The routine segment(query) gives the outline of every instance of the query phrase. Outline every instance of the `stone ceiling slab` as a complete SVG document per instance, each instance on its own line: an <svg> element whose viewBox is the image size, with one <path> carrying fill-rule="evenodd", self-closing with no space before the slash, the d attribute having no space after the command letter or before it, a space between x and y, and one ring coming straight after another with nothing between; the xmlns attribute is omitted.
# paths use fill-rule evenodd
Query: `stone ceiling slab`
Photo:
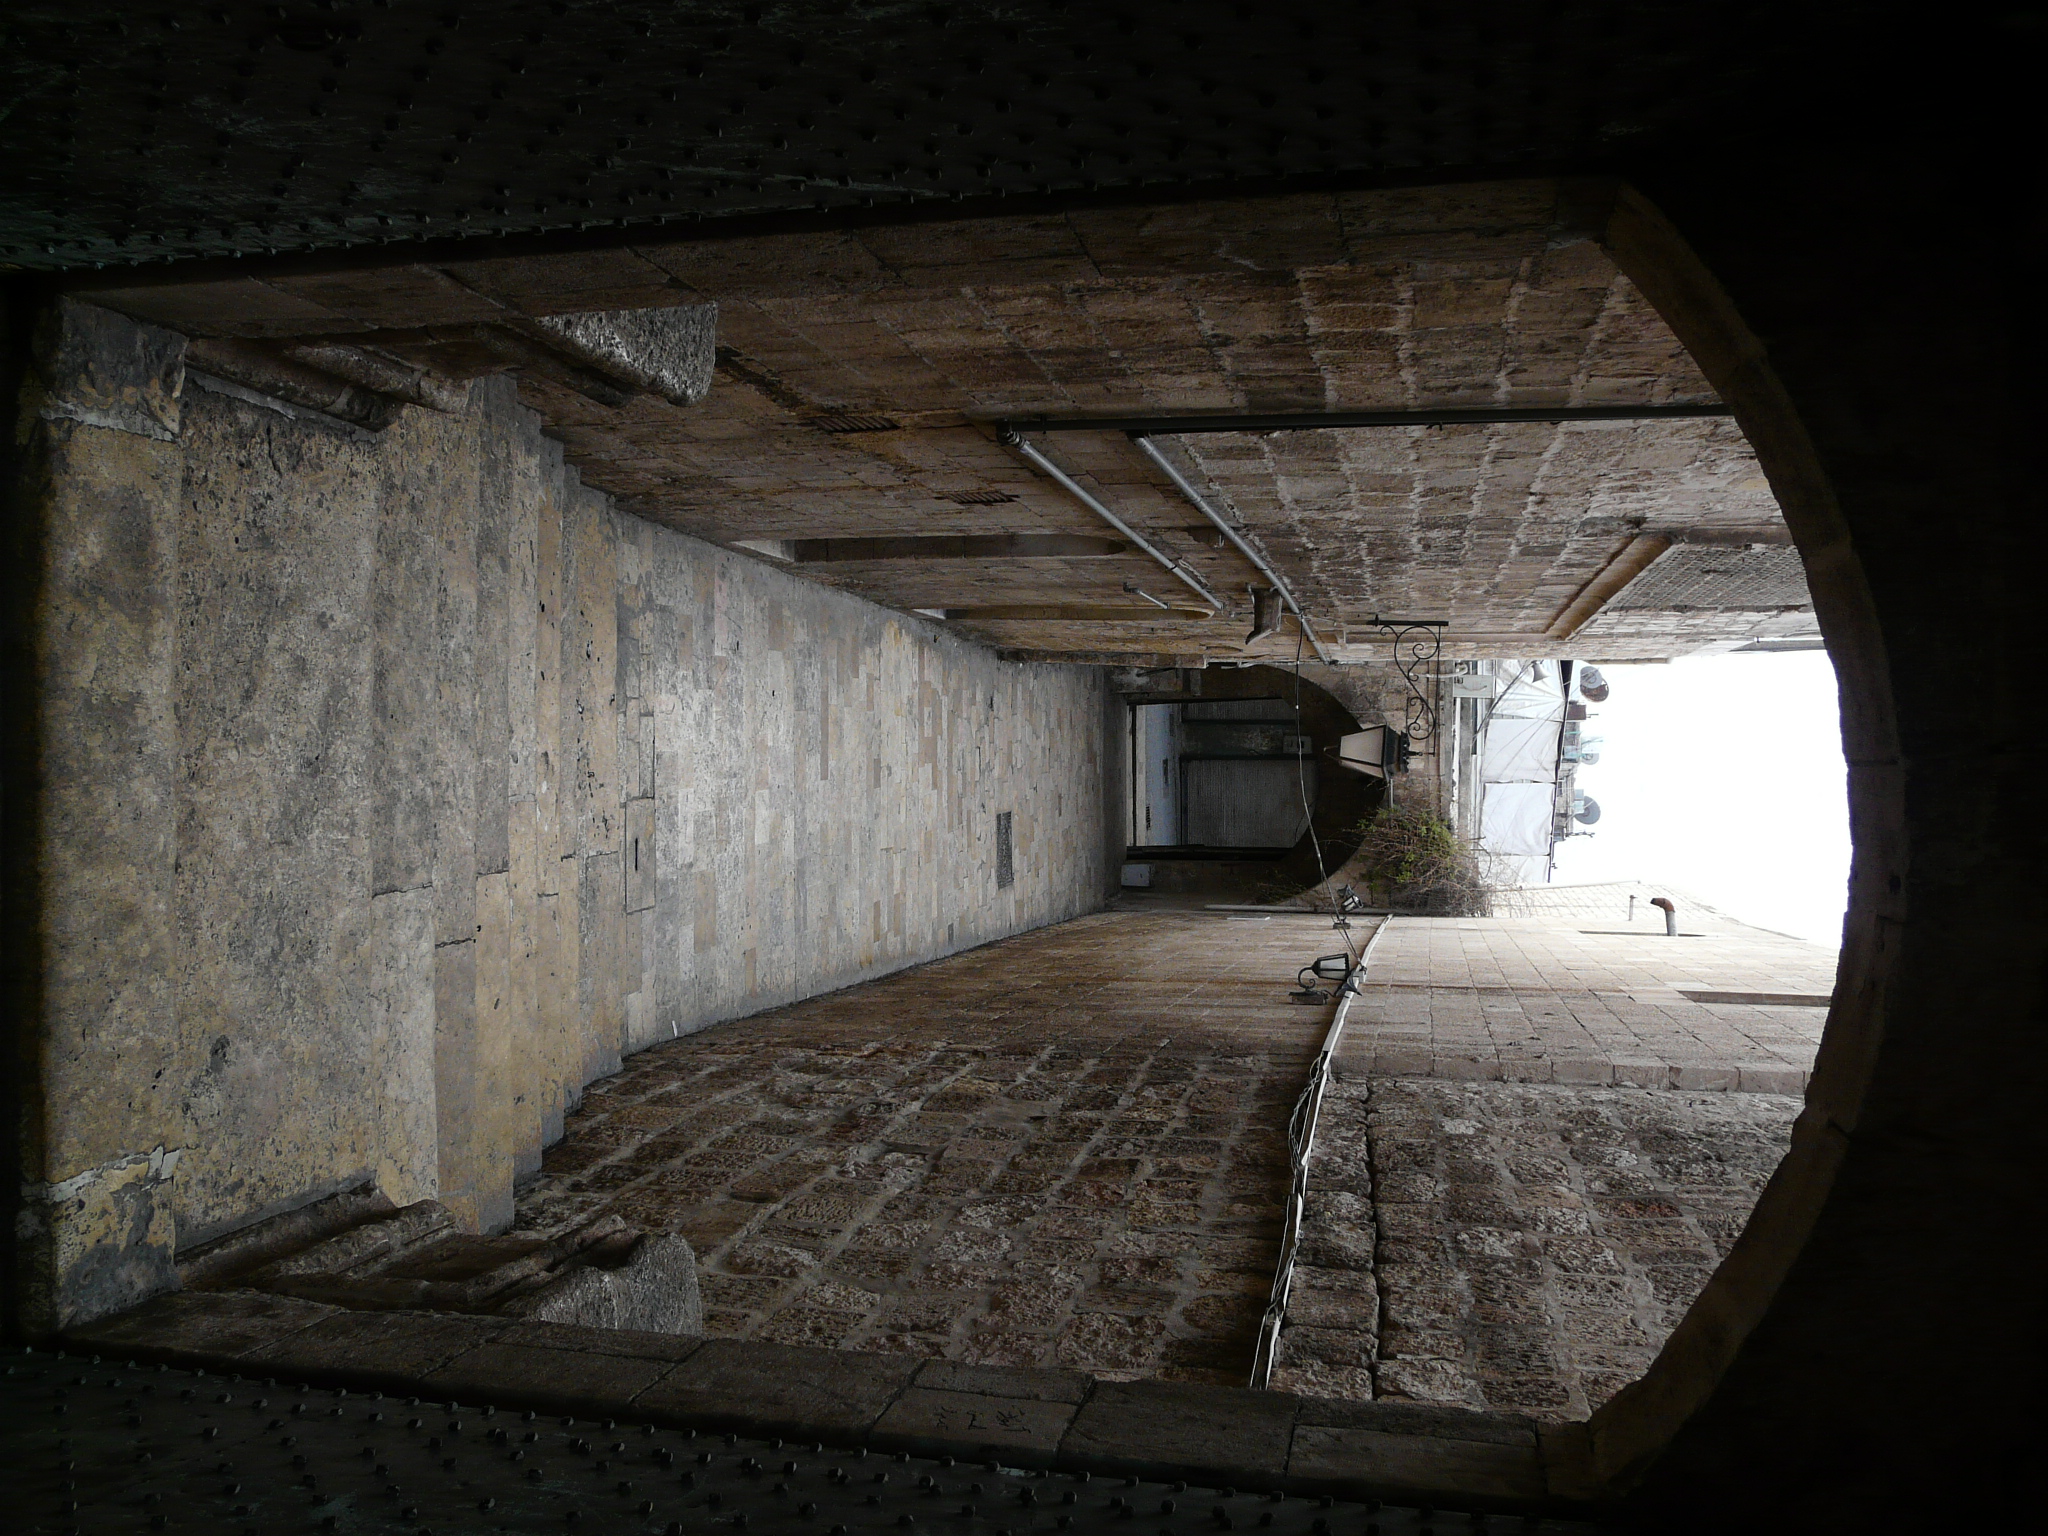
<svg viewBox="0 0 2048 1536"><path fill-rule="evenodd" d="M560 313L718 303L718 369L702 402L685 410L646 396L618 403L564 376L522 378L522 388L588 481L653 520L723 542L832 537L1100 530L1099 520L1000 443L994 424L1006 417L1711 402L1712 392L1667 327L1576 224L1557 184L1535 182L1295 196L667 244L629 250L317 274L283 281L108 291L102 302L204 334L259 335L413 327L497 313L515 328ZM1194 485L1263 548L1321 626L1339 632L1381 610L1445 618L1456 634L1536 636L1636 533L1777 529L1777 508L1739 431L1725 418L1675 421L1378 428L1184 436L1173 449ZM1047 450L1086 488L1241 610L1258 575L1239 554L1187 534L1200 517L1118 433L1063 433ZM1001 606L1002 571L927 595L901 577L834 570L831 581L904 606ZM1114 605L1124 577L1076 565L1061 584L1011 571L1013 606L1050 591L1076 605ZM1244 614L1185 622L1177 648L1240 655Z"/></svg>

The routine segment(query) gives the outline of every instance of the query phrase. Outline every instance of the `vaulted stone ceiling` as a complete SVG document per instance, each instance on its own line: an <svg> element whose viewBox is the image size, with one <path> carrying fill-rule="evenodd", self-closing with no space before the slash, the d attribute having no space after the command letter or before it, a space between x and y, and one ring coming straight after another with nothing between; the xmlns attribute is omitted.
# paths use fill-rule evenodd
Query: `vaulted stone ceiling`
<svg viewBox="0 0 2048 1536"><path fill-rule="evenodd" d="M617 402L539 373L521 383L586 478L652 521L799 565L805 574L901 608L942 612L975 635L1008 648L1061 655L1292 656L1303 642L1292 624L1247 651L1251 587L1264 581L1119 430L1031 433L1028 420L1182 413L1711 404L1714 395L1675 339L1585 230L1570 187L1536 181L1071 213L927 226L646 245L601 252L150 287L102 286L99 301L194 332L263 337L340 336L371 347L429 326L597 309L716 303L719 369L707 399L690 406L648 392ZM1282 573L1332 651L1373 655L1372 615L1448 620L1454 654L1536 650L1572 599L1646 532L1782 543L1782 523L1749 449L1731 420L1710 418L1223 432L1161 439L1163 450ZM1220 614L1112 529L1000 439L1011 418L1077 481L1226 602ZM934 537L1082 536L1088 551L931 545Z"/></svg>
<svg viewBox="0 0 2048 1536"><path fill-rule="evenodd" d="M1691 141L1720 152L1812 99L1779 81L1818 22L1833 53L1847 40L1835 22L1752 0L1698 6L1581 0L1532 5L1180 0L1170 8L1032 0L501 0L490 7L397 0L214 0L202 7L139 7L124 0L15 0L0 18L0 99L10 151L0 163L0 266L42 270L499 235L629 228L799 210L805 213L1319 176L1403 175L1418 167L1605 166Z"/></svg>

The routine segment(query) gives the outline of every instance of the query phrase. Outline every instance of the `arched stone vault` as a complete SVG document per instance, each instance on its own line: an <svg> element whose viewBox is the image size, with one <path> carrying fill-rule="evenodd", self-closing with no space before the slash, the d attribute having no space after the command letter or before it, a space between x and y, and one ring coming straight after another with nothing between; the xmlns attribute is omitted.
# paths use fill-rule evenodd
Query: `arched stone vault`
<svg viewBox="0 0 2048 1536"><path fill-rule="evenodd" d="M1841 681L1857 857L1837 997L1805 1116L1748 1232L1644 1379L1594 1416L1575 1492L1624 1499L1645 1519L1713 1526L1736 1500L1779 1499L1845 1524L1860 1513L1931 1502L1958 1478L1997 1478L2026 1448L2018 1369L2039 1319L2040 1279L2024 1252L2040 1208L2042 897L2033 825L2035 652L2026 575L2038 555L2038 478L2019 457L2018 396L1999 288L2009 256L1993 231L1957 225L1946 182L1918 171L1894 184L1852 157L1826 162L1833 196L1821 200L1790 170L1644 169L1634 183L1566 182L1557 205L1602 245L1732 407L1798 545ZM570 449L597 463L607 426L567 421ZM148 315L156 301L101 286L100 301ZM962 503L947 531L978 532L982 514Z"/></svg>
<svg viewBox="0 0 2048 1536"><path fill-rule="evenodd" d="M2010 579L2037 559L2039 489L2014 456L2020 388L1999 313L2012 251L1995 234L1942 221L1950 192L1921 167L1892 178L1865 151L1836 144L1797 170L1777 165L1646 175L1612 204L1605 240L1737 411L1797 539L1840 681L1855 860L1835 1003L1795 1143L1739 1245L1644 1380L1591 1424L1596 1474L1663 1520L1711 1522L1699 1494L1722 1477L1831 1526L1932 1507L1945 1488L1996 1490L2030 1451L2015 1359L2038 1346L2040 1280L2012 1235L2038 1222L2041 1145L2041 913L2023 746L2039 729L2017 711L2038 651L2027 600ZM1960 705L1954 682L1967 674L1982 706Z"/></svg>

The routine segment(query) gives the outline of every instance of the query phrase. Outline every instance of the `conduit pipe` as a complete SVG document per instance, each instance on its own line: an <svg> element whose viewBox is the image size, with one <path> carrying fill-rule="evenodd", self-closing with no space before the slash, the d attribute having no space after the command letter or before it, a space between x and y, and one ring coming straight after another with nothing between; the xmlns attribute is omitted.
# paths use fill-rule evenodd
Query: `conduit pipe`
<svg viewBox="0 0 2048 1536"><path fill-rule="evenodd" d="M1378 943L1394 919L1389 917L1381 921L1340 988L1335 1012L1290 1121L1291 1178L1280 1257L1267 1309L1262 1318L1250 1386L1258 1391L1268 1388L1276 1360L1279 1337L1284 1324L1304 1216L1308 1172L1317 1124L1335 1053L1341 1041L1348 1014Z"/></svg>
<svg viewBox="0 0 2048 1536"><path fill-rule="evenodd" d="M1000 424L1005 431L1122 431L1133 436L1435 426L1649 421L1723 418L1734 414L1729 404L1697 403L1579 406L1499 406L1256 414L1210 413L1151 417L1123 416L1010 419Z"/></svg>
<svg viewBox="0 0 2048 1536"><path fill-rule="evenodd" d="M1334 665L1285 581L1257 551L1241 536L1237 530L1213 510L1174 464L1164 456L1145 435L1133 433L1129 439L1158 466L1181 493L1275 588L1297 620L1319 659L1326 664Z"/></svg>
<svg viewBox="0 0 2048 1536"><path fill-rule="evenodd" d="M1081 486L1045 455L1014 431L1005 431L1000 438L1051 478L1077 500L1086 506L1208 603L1213 615L1226 609L1224 602L1197 577L1114 514L1110 509Z"/></svg>

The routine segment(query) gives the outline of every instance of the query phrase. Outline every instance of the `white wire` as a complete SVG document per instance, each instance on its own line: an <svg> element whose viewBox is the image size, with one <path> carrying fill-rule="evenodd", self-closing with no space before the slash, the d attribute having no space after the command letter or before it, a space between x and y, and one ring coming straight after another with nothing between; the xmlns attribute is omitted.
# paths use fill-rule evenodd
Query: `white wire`
<svg viewBox="0 0 2048 1536"><path fill-rule="evenodd" d="M1294 677L1294 706L1296 717L1296 753L1298 790L1319 872L1319 884L1328 895L1337 919L1335 930L1339 935L1349 963L1355 967L1358 958L1336 894L1329 887L1329 874L1320 841L1314 825L1314 810L1307 791L1304 755L1298 747L1304 733L1301 704L1301 654L1306 633L1298 633L1296 654L1292 662Z"/></svg>

